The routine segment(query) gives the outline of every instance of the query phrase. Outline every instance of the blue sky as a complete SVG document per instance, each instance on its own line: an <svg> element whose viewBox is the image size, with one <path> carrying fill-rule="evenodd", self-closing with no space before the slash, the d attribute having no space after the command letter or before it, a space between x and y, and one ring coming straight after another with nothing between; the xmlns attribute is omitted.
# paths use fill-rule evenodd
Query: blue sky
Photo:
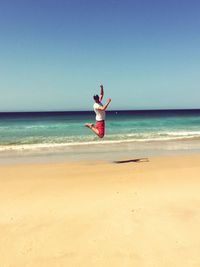
<svg viewBox="0 0 200 267"><path fill-rule="evenodd" d="M196 0L131 0L105 0L99 1L93 0L12 0L0 0L0 111L57 110L91 110L93 103L92 95L98 93L100 81L104 84L105 92L105 98L112 97L110 109L144 109L177 108L200 108L200 15L200 2Z"/></svg>

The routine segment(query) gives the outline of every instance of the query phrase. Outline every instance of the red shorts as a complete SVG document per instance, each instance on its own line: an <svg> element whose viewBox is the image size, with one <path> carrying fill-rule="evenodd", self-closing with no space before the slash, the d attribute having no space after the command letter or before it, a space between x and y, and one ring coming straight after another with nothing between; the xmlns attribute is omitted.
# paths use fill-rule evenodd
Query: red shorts
<svg viewBox="0 0 200 267"><path fill-rule="evenodd" d="M104 136L105 132L105 124L104 120L100 121L96 121L96 123L95 127L97 128L99 132L99 136L102 138Z"/></svg>

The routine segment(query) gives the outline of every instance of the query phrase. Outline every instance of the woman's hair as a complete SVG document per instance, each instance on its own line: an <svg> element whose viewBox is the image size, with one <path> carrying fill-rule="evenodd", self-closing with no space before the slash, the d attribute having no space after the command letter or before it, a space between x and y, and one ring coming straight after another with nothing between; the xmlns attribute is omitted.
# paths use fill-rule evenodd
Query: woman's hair
<svg viewBox="0 0 200 267"><path fill-rule="evenodd" d="M96 102L97 101L99 100L99 96L98 95L94 95L93 98Z"/></svg>

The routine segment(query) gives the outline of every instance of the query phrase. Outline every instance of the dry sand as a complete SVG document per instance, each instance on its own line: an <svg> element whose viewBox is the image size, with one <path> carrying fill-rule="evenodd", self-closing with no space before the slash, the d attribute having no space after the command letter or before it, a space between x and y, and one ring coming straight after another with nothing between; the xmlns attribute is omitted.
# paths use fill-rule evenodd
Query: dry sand
<svg viewBox="0 0 200 267"><path fill-rule="evenodd" d="M200 259L200 155L189 155L187 156L155 157L149 158L149 162L116 164L109 162L78 162L6 165L0 167L0 267L58 267L89 266L100 267L104 266L165 267L200 267Z"/></svg>

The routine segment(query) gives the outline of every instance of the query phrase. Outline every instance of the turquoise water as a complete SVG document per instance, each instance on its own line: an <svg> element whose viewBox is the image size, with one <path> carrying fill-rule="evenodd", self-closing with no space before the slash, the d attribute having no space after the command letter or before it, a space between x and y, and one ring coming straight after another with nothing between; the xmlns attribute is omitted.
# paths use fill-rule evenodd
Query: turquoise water
<svg viewBox="0 0 200 267"><path fill-rule="evenodd" d="M95 145L112 144L118 144L131 143L136 145L140 143L148 143L155 144L159 142L179 141L184 145L186 141L200 143L200 110L162 110L160 111L114 111L106 113L106 133L103 141L92 133L90 129L84 127L84 123L89 122L94 122L95 117L93 112L51 112L47 113L43 112L35 113L0 113L0 152L11 151L30 150L53 150L54 148L65 149L71 146Z"/></svg>

